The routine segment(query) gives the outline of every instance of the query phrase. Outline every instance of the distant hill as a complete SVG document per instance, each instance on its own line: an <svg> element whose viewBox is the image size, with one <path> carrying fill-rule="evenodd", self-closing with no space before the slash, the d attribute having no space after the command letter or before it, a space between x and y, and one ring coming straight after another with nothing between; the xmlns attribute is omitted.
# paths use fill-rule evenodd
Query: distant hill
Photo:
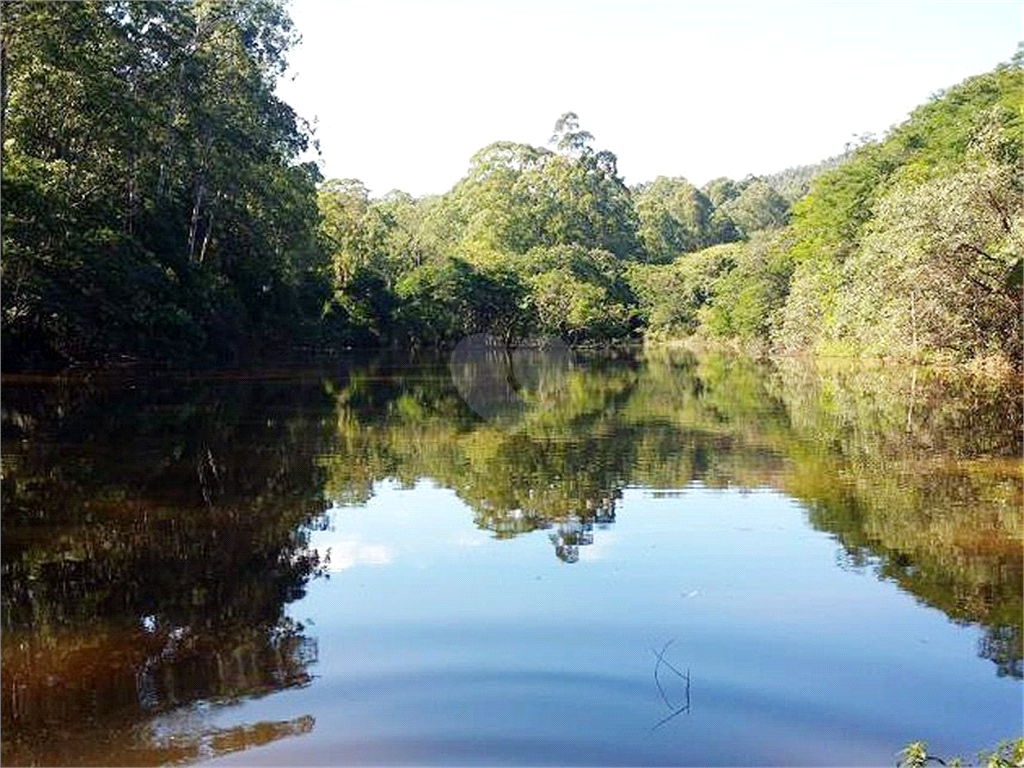
<svg viewBox="0 0 1024 768"><path fill-rule="evenodd" d="M762 177L765 182L774 189L790 204L805 195L809 190L812 179L823 172L837 167L850 157L852 153L852 149L813 164L794 166Z"/></svg>

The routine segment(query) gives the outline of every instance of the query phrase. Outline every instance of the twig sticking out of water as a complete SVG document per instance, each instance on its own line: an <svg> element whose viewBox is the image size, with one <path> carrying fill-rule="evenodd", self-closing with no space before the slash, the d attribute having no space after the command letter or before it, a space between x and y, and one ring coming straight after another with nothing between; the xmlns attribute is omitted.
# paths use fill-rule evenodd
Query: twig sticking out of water
<svg viewBox="0 0 1024 768"><path fill-rule="evenodd" d="M690 695L690 672L688 668L685 674L681 672L665 658L665 654L674 639L667 642L660 652L651 649L657 660L654 670L654 677L656 685L663 700L671 711L670 714L654 725L651 730L655 730L684 712L689 712L691 704ZM684 703L677 707L669 699L659 678L659 670L662 665L666 666L681 679L685 681L685 698Z"/></svg>

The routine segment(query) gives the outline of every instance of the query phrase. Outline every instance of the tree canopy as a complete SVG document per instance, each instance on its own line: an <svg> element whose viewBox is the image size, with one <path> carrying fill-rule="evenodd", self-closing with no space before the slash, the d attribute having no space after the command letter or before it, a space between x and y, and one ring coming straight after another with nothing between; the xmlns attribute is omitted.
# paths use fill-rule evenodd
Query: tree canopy
<svg viewBox="0 0 1024 768"><path fill-rule="evenodd" d="M305 348L452 345L464 334L490 331L513 343L544 332L578 345L693 335L783 351L812 350L961 361L994 356L1021 365L1022 154L1024 122L1020 57L938 94L882 139L866 138L840 156L762 177L712 179L700 189L683 177L660 177L628 188L618 170L618 161L571 111L556 118L547 147L497 140L473 154L465 176L443 195L415 198L397 190L377 199L357 179L321 179L316 165L299 159L316 142L306 123L274 93L296 34L281 0L163 3L96 0L82 3L3 2L2 25L2 348L5 368L110 359L223 360Z"/></svg>
<svg viewBox="0 0 1024 768"><path fill-rule="evenodd" d="M273 93L295 35L280 2L130 3L4 3L2 7L3 127L3 337L5 354L78 360L124 354L147 357L236 354L243 346L287 342L317 317L315 167L296 162L311 138L294 112Z"/></svg>

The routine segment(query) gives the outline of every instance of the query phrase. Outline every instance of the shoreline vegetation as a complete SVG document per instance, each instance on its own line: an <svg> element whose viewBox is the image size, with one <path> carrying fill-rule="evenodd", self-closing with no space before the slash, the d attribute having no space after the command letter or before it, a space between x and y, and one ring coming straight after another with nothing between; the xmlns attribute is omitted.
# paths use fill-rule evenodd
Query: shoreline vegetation
<svg viewBox="0 0 1024 768"><path fill-rule="evenodd" d="M316 140L311 127L274 93L297 35L282 2L209 4L3 3L2 12L2 363L4 371L135 361L206 365L272 358L283 351L359 348L449 348L470 334L487 332L509 343L547 334L574 346L709 344L785 357L795 355L921 362L1002 378L1022 370L1021 276L1023 244L1024 54L938 93L882 138L862 137L835 158L761 177L717 178L699 189L681 176L626 186L612 151L598 147L572 111L559 117L547 147L498 141L473 154L466 175L445 193L416 198L397 190L375 198L355 179L323 180L317 165L299 159Z"/></svg>
<svg viewBox="0 0 1024 768"><path fill-rule="evenodd" d="M1015 739L1000 741L994 749L980 751L977 755L978 765L983 765L989 768L1014 768L1024 765L1024 738L1019 737ZM897 768L922 768L931 764L950 766L972 765L972 763L964 763L962 758L958 757L946 759L930 754L924 742L916 741L907 744L900 753Z"/></svg>

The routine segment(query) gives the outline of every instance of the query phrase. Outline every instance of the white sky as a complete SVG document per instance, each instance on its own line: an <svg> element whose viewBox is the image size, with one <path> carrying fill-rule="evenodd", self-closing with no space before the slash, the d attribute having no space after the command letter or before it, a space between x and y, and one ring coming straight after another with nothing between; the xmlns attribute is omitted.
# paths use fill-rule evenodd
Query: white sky
<svg viewBox="0 0 1024 768"><path fill-rule="evenodd" d="M952 2L738 2L518 0L475 0L468 2L293 0L290 13L304 41L290 53L291 68L278 93L305 118L316 119L324 177L360 178L376 197L396 188L418 195L445 192L465 173L471 154L497 139L544 145L559 114L573 110L595 138L595 147L617 153L620 171L629 185L661 175L684 176L699 185L714 177L766 173L836 155L855 134L883 133L933 93L1010 59L1024 33L1024 0Z"/></svg>

